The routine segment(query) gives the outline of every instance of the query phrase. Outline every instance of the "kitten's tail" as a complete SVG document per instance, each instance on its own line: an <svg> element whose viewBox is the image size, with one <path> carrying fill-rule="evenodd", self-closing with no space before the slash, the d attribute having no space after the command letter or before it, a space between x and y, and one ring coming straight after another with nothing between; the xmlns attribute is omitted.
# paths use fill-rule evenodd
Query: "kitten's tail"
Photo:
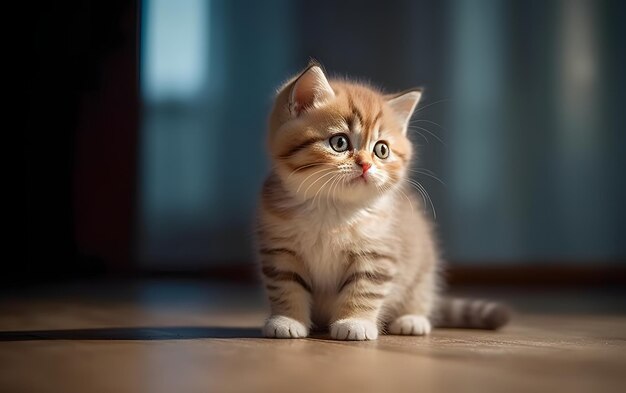
<svg viewBox="0 0 626 393"><path fill-rule="evenodd" d="M475 299L443 298L440 302L434 321L436 327L454 328L497 329L505 325L510 319L510 311L508 307L500 303L490 301Z"/></svg>

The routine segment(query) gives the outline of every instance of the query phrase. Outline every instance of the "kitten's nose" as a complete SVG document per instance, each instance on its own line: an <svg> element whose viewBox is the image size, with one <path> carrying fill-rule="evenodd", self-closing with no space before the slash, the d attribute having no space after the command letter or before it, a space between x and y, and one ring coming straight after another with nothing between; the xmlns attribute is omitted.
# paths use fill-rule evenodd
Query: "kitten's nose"
<svg viewBox="0 0 626 393"><path fill-rule="evenodd" d="M363 174L364 174L371 168L372 164L368 162L363 161L358 163L362 168Z"/></svg>
<svg viewBox="0 0 626 393"><path fill-rule="evenodd" d="M362 170L362 174L365 175L368 170L372 167L372 163L368 158L365 152L361 151L356 154L355 161L357 165L361 166Z"/></svg>

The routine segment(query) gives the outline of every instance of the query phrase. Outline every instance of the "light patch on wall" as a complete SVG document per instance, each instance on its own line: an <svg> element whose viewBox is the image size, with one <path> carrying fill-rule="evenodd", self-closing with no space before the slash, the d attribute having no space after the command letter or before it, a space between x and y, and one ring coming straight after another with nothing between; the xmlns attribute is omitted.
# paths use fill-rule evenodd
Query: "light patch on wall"
<svg viewBox="0 0 626 393"><path fill-rule="evenodd" d="M598 43L595 34L597 29L594 25L594 8L590 2L583 0L573 0L563 4L563 25L561 51L562 66L561 75L561 113L563 125L561 139L563 148L568 150L564 153L579 156L591 153L589 149L597 144L596 113L597 94Z"/></svg>
<svg viewBox="0 0 626 393"><path fill-rule="evenodd" d="M168 101L176 101L187 100L197 95L203 85L204 77L207 73L208 29L206 25L208 20L208 2L204 0L145 0L143 4L143 32L141 72L141 83L144 100L149 103Z"/></svg>
<svg viewBox="0 0 626 393"><path fill-rule="evenodd" d="M498 144L502 141L502 119L499 114L502 110L503 85L504 81L504 64L502 55L504 48L503 26L502 15L505 8L501 2L490 0L471 1L465 0L458 0L454 3L455 37L455 58L453 76L456 87L454 108L457 134L452 146L454 160L452 190L457 196L457 203L462 204L465 209L481 208L490 203L489 198L498 186L500 151Z"/></svg>

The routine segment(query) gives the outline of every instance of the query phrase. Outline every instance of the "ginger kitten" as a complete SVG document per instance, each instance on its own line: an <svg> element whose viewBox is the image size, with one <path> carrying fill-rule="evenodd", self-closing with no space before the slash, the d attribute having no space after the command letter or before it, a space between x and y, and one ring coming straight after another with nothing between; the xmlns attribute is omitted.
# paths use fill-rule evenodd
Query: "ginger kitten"
<svg viewBox="0 0 626 393"><path fill-rule="evenodd" d="M408 123L420 99L421 91L413 90L395 95L386 95L362 84L328 79L319 65L314 63L279 89L270 117L268 145L273 166L261 193L257 230L258 251L262 274L271 306L271 315L262 329L266 337L289 338L306 337L312 328L329 328L331 337L340 340L374 340L382 332L407 335L422 335L430 333L432 321L441 326L497 328L508 320L506 309L496 303L462 300L444 300L439 297L439 257L431 226L422 213L419 200L406 180L414 152L406 135Z"/></svg>

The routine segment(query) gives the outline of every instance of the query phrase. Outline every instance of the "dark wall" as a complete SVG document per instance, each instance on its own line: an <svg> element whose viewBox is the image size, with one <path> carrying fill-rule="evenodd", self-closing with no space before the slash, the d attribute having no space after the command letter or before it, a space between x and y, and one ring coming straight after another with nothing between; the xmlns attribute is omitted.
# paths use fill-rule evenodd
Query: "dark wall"
<svg viewBox="0 0 626 393"><path fill-rule="evenodd" d="M129 265L132 245L132 238L138 108L138 11L136 1L84 1L39 4L29 28L29 75L26 87L28 109L25 157L26 169L27 219L26 223L27 257L10 264L8 271L18 276L24 275L45 277L119 270Z"/></svg>

